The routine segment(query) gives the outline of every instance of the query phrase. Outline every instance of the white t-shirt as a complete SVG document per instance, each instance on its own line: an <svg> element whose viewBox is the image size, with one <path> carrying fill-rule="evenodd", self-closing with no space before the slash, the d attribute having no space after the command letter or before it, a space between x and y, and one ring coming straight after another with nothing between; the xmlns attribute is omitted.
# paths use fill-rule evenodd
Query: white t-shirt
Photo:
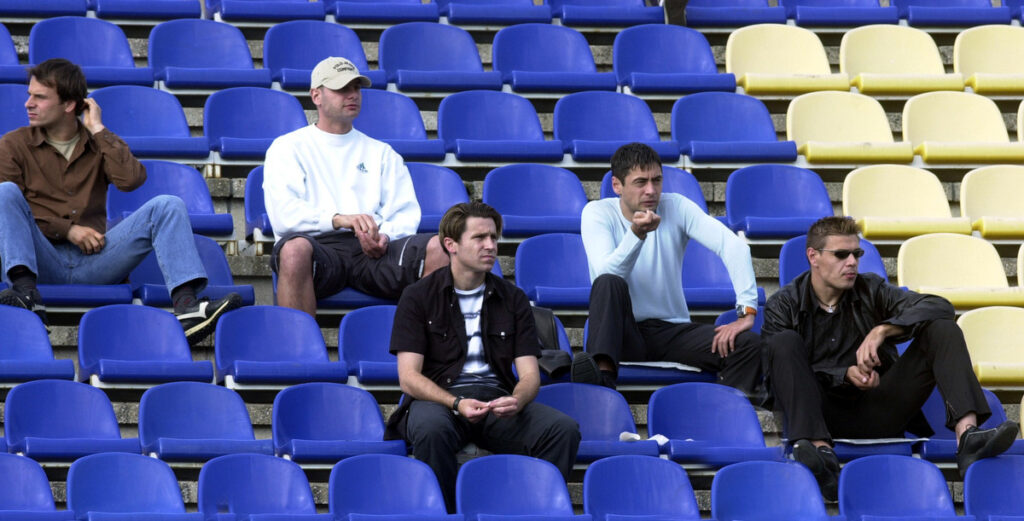
<svg viewBox="0 0 1024 521"><path fill-rule="evenodd" d="M484 295L485 283L472 290L455 290L464 319L468 345L467 355L460 375L453 386L468 385L485 385L501 387L496 376L487 363L484 351L480 319Z"/></svg>

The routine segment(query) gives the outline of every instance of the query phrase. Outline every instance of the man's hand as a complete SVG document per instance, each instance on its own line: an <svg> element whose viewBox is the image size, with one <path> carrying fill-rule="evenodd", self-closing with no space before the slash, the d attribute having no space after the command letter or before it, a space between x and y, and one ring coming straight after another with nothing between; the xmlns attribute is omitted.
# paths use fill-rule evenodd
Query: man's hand
<svg viewBox="0 0 1024 521"><path fill-rule="evenodd" d="M335 214L332 220L333 229L348 228L356 233L363 232L371 235L375 241L378 233L378 227L376 222L370 215L364 214L355 214L349 215Z"/></svg>
<svg viewBox="0 0 1024 521"><path fill-rule="evenodd" d="M846 379L859 389L864 390L870 389L878 386L880 379L879 374L873 370L866 372L862 372L856 364L848 368L846 375Z"/></svg>
<svg viewBox="0 0 1024 521"><path fill-rule="evenodd" d="M875 327L867 334L856 352L857 366L859 370L862 374L868 374L881 364L881 360L878 356L878 350L886 338L885 330L880 327Z"/></svg>
<svg viewBox="0 0 1024 521"><path fill-rule="evenodd" d="M519 412L519 401L515 396L509 395L492 400L488 405L495 415L502 418L514 416Z"/></svg>
<svg viewBox="0 0 1024 521"><path fill-rule="evenodd" d="M716 327L711 350L720 356L725 357L732 353L735 348L735 338L740 333L751 329L755 320L755 315L747 315L731 323Z"/></svg>
<svg viewBox="0 0 1024 521"><path fill-rule="evenodd" d="M458 411L460 415L466 418L470 423L474 423L478 422L484 418L490 409L488 404L471 398L464 398L459 402Z"/></svg>
<svg viewBox="0 0 1024 521"><path fill-rule="evenodd" d="M363 251L368 257L375 259L382 257L386 253L389 241L389 237L385 234L377 234L377 240L372 239L368 233L362 232L356 232L356 237L358 238Z"/></svg>
<svg viewBox="0 0 1024 521"><path fill-rule="evenodd" d="M655 230L660 223L660 216L651 210L634 212L631 228L635 235L642 240L646 238L646 234Z"/></svg>
<svg viewBox="0 0 1024 521"><path fill-rule="evenodd" d="M105 245L105 240L104 235L91 228L84 226L72 224L67 235L67 239L81 250L84 254L89 255L99 252Z"/></svg>
<svg viewBox="0 0 1024 521"><path fill-rule="evenodd" d="M101 109L94 99L90 98L84 99L85 108L82 114L82 122L86 129L93 135L105 129L105 127L102 122L101 115Z"/></svg>

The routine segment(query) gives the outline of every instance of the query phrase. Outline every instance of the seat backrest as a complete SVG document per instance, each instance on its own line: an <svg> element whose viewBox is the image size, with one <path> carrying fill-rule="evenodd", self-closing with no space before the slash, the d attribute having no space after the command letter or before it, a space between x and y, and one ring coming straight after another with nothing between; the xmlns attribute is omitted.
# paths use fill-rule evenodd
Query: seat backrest
<svg viewBox="0 0 1024 521"><path fill-rule="evenodd" d="M469 202L469 196L461 178L457 173L443 166L421 163L406 163L413 183L417 201L423 215L442 215L452 206L459 203Z"/></svg>
<svg viewBox="0 0 1024 521"><path fill-rule="evenodd" d="M0 135L24 126L28 126L29 124L25 103L28 97L26 86L18 84L0 84Z"/></svg>
<svg viewBox="0 0 1024 521"><path fill-rule="evenodd" d="M826 189L820 177L813 171L789 165L769 165L748 166L735 171L728 178L726 188L726 213L730 227L737 228L747 216L769 217L820 217L833 215L833 209Z"/></svg>
<svg viewBox="0 0 1024 521"><path fill-rule="evenodd" d="M722 259L715 253L696 241L690 239L687 243L682 269L682 280L683 288L692 287L732 287L731 279Z"/></svg>
<svg viewBox="0 0 1024 521"><path fill-rule="evenodd" d="M995 364L1020 364L1019 344L1015 340L1021 338L1020 334L1024 332L1024 308L1004 306L994 306L976 309L966 312L958 318L957 323L963 331L970 354L971 359L974 363Z"/></svg>
<svg viewBox="0 0 1024 521"><path fill-rule="evenodd" d="M40 20L32 26L29 37L29 63L38 64L50 58L65 58L81 66L135 67L134 60L126 37L121 28L110 22L94 18L64 16Z"/></svg>
<svg viewBox="0 0 1024 521"><path fill-rule="evenodd" d="M309 483L303 470L295 462L263 454L232 454L215 458L204 464L199 474L198 487L198 509L210 520L218 513L234 513L240 517L259 513L316 514L316 509Z"/></svg>
<svg viewBox="0 0 1024 521"><path fill-rule="evenodd" d="M636 428L628 404L623 396L615 390L600 386L572 383L555 383L541 387L536 397L537 401L556 409L570 416L578 423L583 440L617 441L621 432L636 433Z"/></svg>
<svg viewBox="0 0 1024 521"><path fill-rule="evenodd" d="M839 481L839 513L850 519L859 519L864 515L931 517L955 516L955 511L950 493L941 471L932 463L925 460L901 455L874 455L852 460L843 467Z"/></svg>
<svg viewBox="0 0 1024 521"><path fill-rule="evenodd" d="M726 466L715 473L711 489L711 503L712 517L721 520L733 520L768 521L782 519L828 519L817 483L808 468L795 462L748 461Z"/></svg>
<svg viewBox="0 0 1024 521"><path fill-rule="evenodd" d="M18 65L19 63L17 52L10 34L6 27L2 24L0 24L0 64L7 65Z"/></svg>
<svg viewBox="0 0 1024 521"><path fill-rule="evenodd" d="M911 142L915 148L924 141L943 142L975 142L1004 143L1009 142L1008 134L999 109L991 99L976 94L963 92L932 92L917 95L909 99L904 107L902 119L903 140Z"/></svg>
<svg viewBox="0 0 1024 521"><path fill-rule="evenodd" d="M894 142L888 118L881 104L873 98L857 93L830 91L822 91L798 96L791 101L787 110L786 123L787 139L795 141L798 147L809 141L826 142L871 142L890 143Z"/></svg>
<svg viewBox="0 0 1024 521"><path fill-rule="evenodd" d="M317 440L378 441L383 439L384 427L380 410L374 397L363 389L342 384L318 382L290 386L279 392L275 398L272 415L272 427L274 442L277 447L287 445L292 439Z"/></svg>
<svg viewBox="0 0 1024 521"><path fill-rule="evenodd" d="M25 437L65 438L120 439L120 432L111 402L103 391L83 383L61 380L38 380L17 385L8 394L5 401L4 418L5 438L9 444L21 442Z"/></svg>
<svg viewBox="0 0 1024 521"><path fill-rule="evenodd" d="M490 171L483 180L482 201L494 207L501 215L535 216L556 216L579 217L587 201L586 196L580 181L573 172L555 166L525 163L502 166Z"/></svg>
<svg viewBox="0 0 1024 521"><path fill-rule="evenodd" d="M784 286L802 273L810 268L806 253L806 235L801 235L786 241L781 247L779 257L779 286ZM880 254L875 246L868 240L860 238L860 248L865 251L864 256L858 261L858 273L874 273L888 281L885 265Z"/></svg>
<svg viewBox="0 0 1024 521"><path fill-rule="evenodd" d="M516 94L493 91L466 91L448 95L441 101L438 111L438 137L445 141L446 145L451 144L457 139L510 140L531 140L542 141L544 137L538 116L532 104L525 98Z"/></svg>
<svg viewBox="0 0 1024 521"><path fill-rule="evenodd" d="M554 137L566 144L574 140L616 141L620 140L639 141L656 141L660 139L654 118L646 102L637 97L621 93L592 91L574 93L563 97L556 103L554 111Z"/></svg>
<svg viewBox="0 0 1024 521"><path fill-rule="evenodd" d="M616 7L642 7L645 5L643 0L546 0L551 7L552 11L559 10L565 5L580 5L593 6Z"/></svg>
<svg viewBox="0 0 1024 521"><path fill-rule="evenodd" d="M478 514L554 516L569 516L574 513L565 481L556 467L548 461L521 455L502 454L480 457L464 463L459 471L456 483L456 496L457 510L468 519L476 519ZM495 490L502 490L502 494L494 494Z"/></svg>
<svg viewBox="0 0 1024 521"><path fill-rule="evenodd" d="M605 521L608 514L645 516L679 516L672 519L700 519L700 513L691 484L685 471L678 463L648 456L624 455L604 458L590 464L585 473L583 483L583 497L584 511L598 521Z"/></svg>
<svg viewBox="0 0 1024 521"><path fill-rule="evenodd" d="M983 239L966 235L943 233L936 233L914 237L903 242L899 249L897 257L897 270L898 284L914 290L923 286L940 287L980 287L1007 288L1008 284L1000 257L994 246ZM935 261L942 258L942 262Z"/></svg>
<svg viewBox="0 0 1024 521"><path fill-rule="evenodd" d="M379 67L386 71L389 83L397 80L397 70L482 72L483 68L475 42L467 31L455 26L429 22L410 22L391 26L384 30L379 39Z"/></svg>
<svg viewBox="0 0 1024 521"><path fill-rule="evenodd" d="M932 173L924 169L903 165L874 165L855 169L846 176L843 185L843 213L856 219L867 217L912 217L951 218L951 211L946 194L938 178Z"/></svg>
<svg viewBox="0 0 1024 521"><path fill-rule="evenodd" d="M55 510L53 494L47 477L41 465L32 459L14 454L0 453L0 510L51 512Z"/></svg>
<svg viewBox="0 0 1024 521"><path fill-rule="evenodd" d="M74 512L79 519L84 519L88 512L119 513L179 514L184 513L185 509L177 479L168 464L163 461L138 454L118 453L101 453L84 456L71 464L67 477L67 507Z"/></svg>
<svg viewBox="0 0 1024 521"><path fill-rule="evenodd" d="M339 326L339 349L340 355L349 367L356 367L360 361L385 362L397 362L396 356L389 352L392 327L396 306L392 305L378 305L356 309L346 314L342 319Z"/></svg>
<svg viewBox="0 0 1024 521"><path fill-rule="evenodd" d="M986 8L991 8L993 4L984 0L890 0L890 5L899 8L899 18L907 18L910 6L939 7L963 7Z"/></svg>
<svg viewBox="0 0 1024 521"><path fill-rule="evenodd" d="M1017 218L1024 218L1024 203L1019 196L1024 190L1024 166L1016 165L993 165L972 170L965 175L961 184L960 195L960 214L974 219L987 216Z"/></svg>
<svg viewBox="0 0 1024 521"><path fill-rule="evenodd" d="M511 82L512 71L576 72L593 73L596 69L593 56L586 38L576 30L568 27L550 24L532 23L514 25L501 29L494 37L492 52L494 69L502 73L503 82Z"/></svg>
<svg viewBox="0 0 1024 521"><path fill-rule="evenodd" d="M91 96L101 108L104 125L120 137L190 137L190 131L183 108L176 96L167 92L152 88L134 85L120 85L101 88L92 92Z"/></svg>
<svg viewBox="0 0 1024 521"><path fill-rule="evenodd" d="M96 372L101 359L141 361L167 361L192 362L191 352L180 323L171 313L158 308L125 304L117 304L95 308L85 313L80 321L78 338L79 364L82 371Z"/></svg>
<svg viewBox="0 0 1024 521"><path fill-rule="evenodd" d="M0 342L0 360L53 360L54 357L46 327L35 313L26 309L9 306L0 306L0 330L4 331L3 338Z"/></svg>
<svg viewBox="0 0 1024 521"><path fill-rule="evenodd" d="M730 33L726 46L726 71L740 76L747 73L796 74L822 75L832 73L821 41L816 34L807 29L780 24L758 24L737 29Z"/></svg>
<svg viewBox="0 0 1024 521"><path fill-rule="evenodd" d="M362 89L362 108L359 115L353 122L353 126L365 134L376 139L428 139L419 110L414 101L402 94L378 89Z"/></svg>
<svg viewBox="0 0 1024 521"><path fill-rule="evenodd" d="M244 35L238 28L230 24L211 20L193 19L181 19L162 22L153 27L150 33L148 63L156 71L169 67L236 69L254 69L252 57Z"/></svg>
<svg viewBox="0 0 1024 521"><path fill-rule="evenodd" d="M217 324L215 335L216 366L221 370L236 360L271 361L327 362L328 358L324 339L316 322L310 315L297 310L275 306L247 306L223 315Z"/></svg>
<svg viewBox="0 0 1024 521"><path fill-rule="evenodd" d="M740 94L723 92L707 92L691 94L680 98L673 106L671 117L671 126L672 138L687 150L691 141L702 141L717 142L740 141L773 142L777 140L774 124L767 108L759 99Z"/></svg>
<svg viewBox="0 0 1024 521"><path fill-rule="evenodd" d="M208 97L204 107L204 133L211 142L216 143L222 137L251 138L274 138L307 125L307 120L300 103L296 98L284 92L255 87L234 87L215 92Z"/></svg>
<svg viewBox="0 0 1024 521"><path fill-rule="evenodd" d="M782 6L786 8L786 18L795 18L798 6L841 8L850 7L856 7L867 8L880 6L879 0L779 0L778 5Z"/></svg>
<svg viewBox="0 0 1024 521"><path fill-rule="evenodd" d="M961 74L966 78L976 73L1015 74L1024 74L1024 28L1017 26L986 25L966 29L959 33L955 39L953 51L953 61L954 71Z"/></svg>
<svg viewBox="0 0 1024 521"><path fill-rule="evenodd" d="M613 67L619 84L627 84L631 74L635 72L650 73L680 73L717 74L717 66L709 44L706 38L696 30L680 26L663 24L648 24L623 29L616 35L613 46Z"/></svg>
<svg viewBox="0 0 1024 521"><path fill-rule="evenodd" d="M360 71L366 71L369 67L359 37L349 28L339 24L326 22L322 20L293 20L272 25L267 31L264 39L263 56L263 66L275 72L283 68L311 70L321 61L327 57L338 56L348 59Z"/></svg>
<svg viewBox="0 0 1024 521"><path fill-rule="evenodd" d="M444 516L446 511L443 497L433 470L423 462L407 457L388 454L364 454L340 460L332 469L329 484L329 499L330 511L339 519L345 519L349 513L376 515L402 514L413 516Z"/></svg>
<svg viewBox="0 0 1024 521"><path fill-rule="evenodd" d="M529 295L538 286L575 287L589 287L590 283L588 263L581 236L576 234L553 233L534 236L523 240L516 251L515 270L516 285Z"/></svg>
<svg viewBox="0 0 1024 521"><path fill-rule="evenodd" d="M123 218L122 212L133 212L154 197L161 195L172 195L182 199L189 214L214 214L214 208L209 189L201 173L193 167L178 162L155 160L142 160L142 164L146 170L146 180L141 186L129 192L119 190L112 184L108 185L107 200L107 220L119 220Z"/></svg>
<svg viewBox="0 0 1024 521"><path fill-rule="evenodd" d="M155 444L159 438L250 440L254 439L253 427L243 399L233 390L208 383L196 382L172 382L150 388L142 396L139 407L139 437L144 446Z"/></svg>
<svg viewBox="0 0 1024 521"><path fill-rule="evenodd" d="M854 28L844 34L840 46L840 71L852 77L862 73L891 74L945 74L944 65L935 42L929 34L921 29L906 26L878 24ZM892 51L899 48L899 52Z"/></svg>
<svg viewBox="0 0 1024 521"><path fill-rule="evenodd" d="M995 458L986 458L977 461L969 467L964 480L964 510L967 515L972 515L979 519L987 519L995 515L1018 516L1024 515L1024 495L1019 493L1019 486L1024 478L1024 455L1003 455Z"/></svg>
<svg viewBox="0 0 1024 521"><path fill-rule="evenodd" d="M222 248L217 242L210 238L194 234L193 238L197 252L206 272L208 283L215 285L234 285L230 266ZM145 284L151 284L162 285L166 284L164 277L154 252L150 252L130 273L129 278L133 290Z"/></svg>
<svg viewBox="0 0 1024 521"><path fill-rule="evenodd" d="M648 407L648 431L651 435L660 434L672 439L691 439L723 446L765 447L764 436L752 405L740 391L723 385L699 382L688 382L663 387L652 394Z"/></svg>
<svg viewBox="0 0 1024 521"><path fill-rule="evenodd" d="M267 213L262 185L263 183L263 165L259 165L251 170L247 176L245 185L244 198L244 203L245 217L247 222L254 222L260 218L260 216Z"/></svg>
<svg viewBox="0 0 1024 521"><path fill-rule="evenodd" d="M692 173L670 166L662 166L662 193L677 193L689 199L699 206L706 214L708 210L704 195L699 183ZM612 184L612 171L607 171L602 179L600 198L613 197L619 197L615 194Z"/></svg>

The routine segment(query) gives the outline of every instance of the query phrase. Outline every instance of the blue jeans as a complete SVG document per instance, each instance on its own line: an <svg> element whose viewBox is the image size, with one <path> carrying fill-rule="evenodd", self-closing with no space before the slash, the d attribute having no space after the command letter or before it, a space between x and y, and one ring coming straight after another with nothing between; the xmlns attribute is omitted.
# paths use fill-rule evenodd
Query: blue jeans
<svg viewBox="0 0 1024 521"><path fill-rule="evenodd" d="M206 274L196 249L185 204L178 197L163 195L154 198L105 233L105 244L101 251L88 256L71 242L51 243L40 230L19 187L11 182L1 182L0 187L0 258L3 281L9 282L8 272L13 267L24 266L37 275L37 282L43 284L91 284L104 285L122 283L128 275L151 251L155 252L169 291L187 282L199 279L198 293L206 284Z"/></svg>

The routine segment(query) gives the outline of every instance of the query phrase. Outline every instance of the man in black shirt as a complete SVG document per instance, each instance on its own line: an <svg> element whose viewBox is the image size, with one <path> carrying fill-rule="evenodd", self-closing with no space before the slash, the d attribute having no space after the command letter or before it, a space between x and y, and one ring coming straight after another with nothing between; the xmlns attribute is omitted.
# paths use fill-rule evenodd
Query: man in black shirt
<svg viewBox="0 0 1024 521"><path fill-rule="evenodd" d="M901 290L874 274L858 274L858 260L864 253L859 247L858 226L849 217L826 217L816 222L808 232L806 253L811 267L767 301L762 332L769 350L770 384L778 406L783 411L789 439L794 440L793 457L813 471L826 498L835 500L839 465L831 446L833 438L903 437L905 430L922 435L932 434L919 410L936 385L946 404L947 426L955 432L958 443L957 462L961 475L977 459L994 456L1007 450L1017 435L1018 424L1008 421L994 429L980 430L976 427L992 415L973 370L962 331L954 322L954 307L942 297ZM914 339L901 357L894 344Z"/></svg>
<svg viewBox="0 0 1024 521"><path fill-rule="evenodd" d="M395 313L390 351L398 357L399 383L404 394L401 406L389 419L387 438L404 438L413 445L413 456L431 466L438 478L449 512L455 512L456 452L471 441L492 452L524 454L551 461L567 479L581 438L577 422L559 411L533 401L539 389L538 358L541 352L530 305L523 291L490 272L497 257L497 242L501 227L501 216L490 206L477 202L457 204L448 210L440 222L439 237L451 260L448 269L439 269L404 290Z"/></svg>

